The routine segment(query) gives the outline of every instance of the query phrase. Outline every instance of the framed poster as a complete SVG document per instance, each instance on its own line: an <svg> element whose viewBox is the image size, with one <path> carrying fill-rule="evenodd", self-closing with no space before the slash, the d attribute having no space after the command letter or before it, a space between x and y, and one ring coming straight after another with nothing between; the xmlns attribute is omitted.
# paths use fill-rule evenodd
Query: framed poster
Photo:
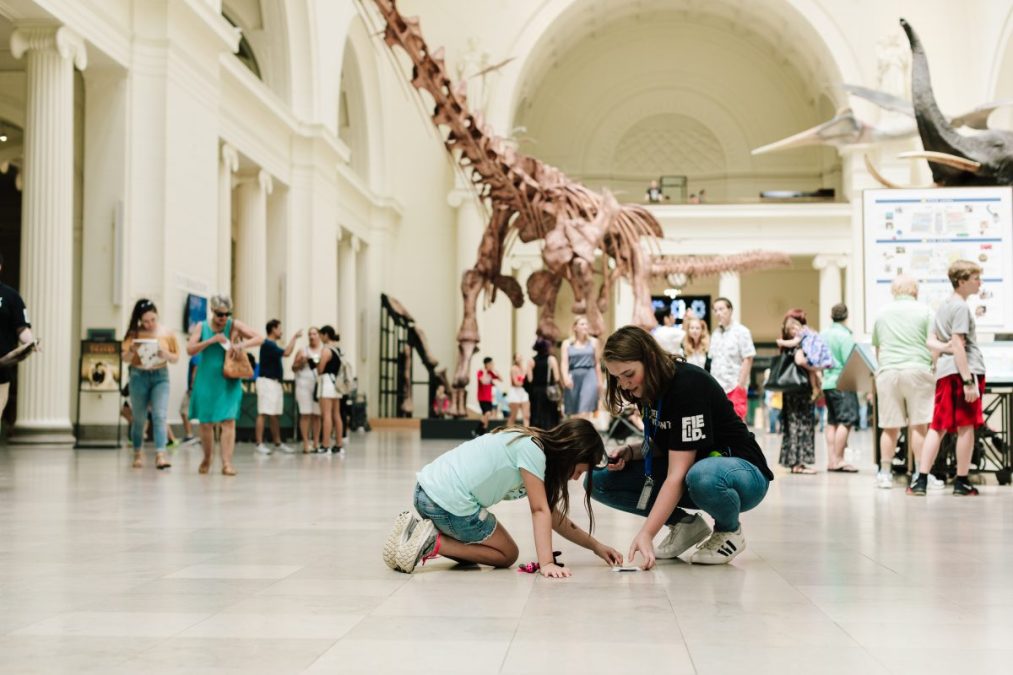
<svg viewBox="0 0 1013 675"><path fill-rule="evenodd" d="M82 340L81 347L79 390L86 392L115 392L120 389L122 376L121 367L120 342L116 341L94 340Z"/></svg>
<svg viewBox="0 0 1013 675"><path fill-rule="evenodd" d="M979 333L1010 332L1013 328L1013 190L1009 187L982 187L903 190L880 189L863 191L863 254L865 266L865 331L871 332L874 321L881 308L891 301L890 285L896 276L906 273L919 281L919 299L934 310L953 293L946 270L953 261L963 259L975 262L983 268L981 292L967 299L976 316L976 326Z"/></svg>
<svg viewBox="0 0 1013 675"><path fill-rule="evenodd" d="M191 293L187 295L184 307L183 329L186 334L189 334L195 324L207 320L208 306L208 298Z"/></svg>

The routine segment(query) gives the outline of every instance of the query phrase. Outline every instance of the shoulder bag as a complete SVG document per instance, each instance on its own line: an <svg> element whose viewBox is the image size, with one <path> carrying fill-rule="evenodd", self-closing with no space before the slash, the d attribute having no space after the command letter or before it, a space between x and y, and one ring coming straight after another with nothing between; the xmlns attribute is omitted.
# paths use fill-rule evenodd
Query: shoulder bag
<svg viewBox="0 0 1013 675"><path fill-rule="evenodd" d="M226 353L223 365L223 376L228 379L232 379L243 380L252 378L254 371L245 349L236 346L242 341L237 339L234 329L231 338L233 349Z"/></svg>
<svg viewBox="0 0 1013 675"><path fill-rule="evenodd" d="M806 371L795 363L796 348L779 353L772 361L765 388L772 391L791 392L803 391L811 387Z"/></svg>

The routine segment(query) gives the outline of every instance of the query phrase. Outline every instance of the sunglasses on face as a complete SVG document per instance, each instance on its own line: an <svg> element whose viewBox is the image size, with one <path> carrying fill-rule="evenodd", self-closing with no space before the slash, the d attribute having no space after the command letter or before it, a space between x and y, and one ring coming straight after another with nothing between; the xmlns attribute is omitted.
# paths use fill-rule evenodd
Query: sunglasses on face
<svg viewBox="0 0 1013 675"><path fill-rule="evenodd" d="M224 312L216 311L215 310L214 315L219 318L226 318L231 316L233 312Z"/></svg>

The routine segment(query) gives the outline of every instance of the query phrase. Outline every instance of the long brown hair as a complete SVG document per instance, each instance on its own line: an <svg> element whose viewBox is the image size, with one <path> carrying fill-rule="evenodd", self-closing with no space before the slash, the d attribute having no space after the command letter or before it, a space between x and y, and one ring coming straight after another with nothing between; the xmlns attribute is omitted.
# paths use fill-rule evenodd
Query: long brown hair
<svg viewBox="0 0 1013 675"><path fill-rule="evenodd" d="M639 362L643 363L644 377L641 399L634 398L619 387L618 379L605 371L606 383L605 403L614 416L620 413L626 402L637 403L649 403L659 396L675 374L677 358L663 350L654 338L640 327L629 325L621 328L612 334L606 342L603 351L603 361Z"/></svg>
<svg viewBox="0 0 1013 675"><path fill-rule="evenodd" d="M158 314L157 308L151 300L144 298L137 300L132 311L128 326L125 335L128 338L136 338L140 330L141 320L144 314L148 312L154 312Z"/></svg>
<svg viewBox="0 0 1013 675"><path fill-rule="evenodd" d="M545 452L546 466L544 481L548 504L553 512L566 517L569 507L569 495L567 484L578 464L586 463L589 467L584 485L585 493L584 503L590 520L589 531L593 530L594 520L590 502L593 470L605 457L605 451L601 436L590 422L584 419L574 418L562 422L553 428L546 430L531 427L513 426L497 428L493 433L517 432L521 436L530 438Z"/></svg>

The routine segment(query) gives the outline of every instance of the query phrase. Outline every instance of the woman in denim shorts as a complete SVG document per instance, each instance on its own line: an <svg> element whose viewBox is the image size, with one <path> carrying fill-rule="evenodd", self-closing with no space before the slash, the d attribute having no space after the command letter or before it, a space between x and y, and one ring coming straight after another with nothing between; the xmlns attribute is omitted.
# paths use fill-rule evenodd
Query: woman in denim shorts
<svg viewBox="0 0 1013 675"><path fill-rule="evenodd" d="M518 546L487 508L501 501L527 497L530 505L538 563L543 577L569 577L570 571L554 562L552 554L552 530L596 554L611 565L621 564L622 556L614 549L597 541L567 518L569 499L566 481L575 480L606 458L601 438L589 421L573 418L547 431L524 427L507 427L467 442L437 458L419 472L413 501L421 520L406 511L398 515L384 548L383 559L390 568L410 574L418 564L440 555L456 560L509 568L518 558ZM593 526L588 485L585 489L585 504Z"/></svg>

